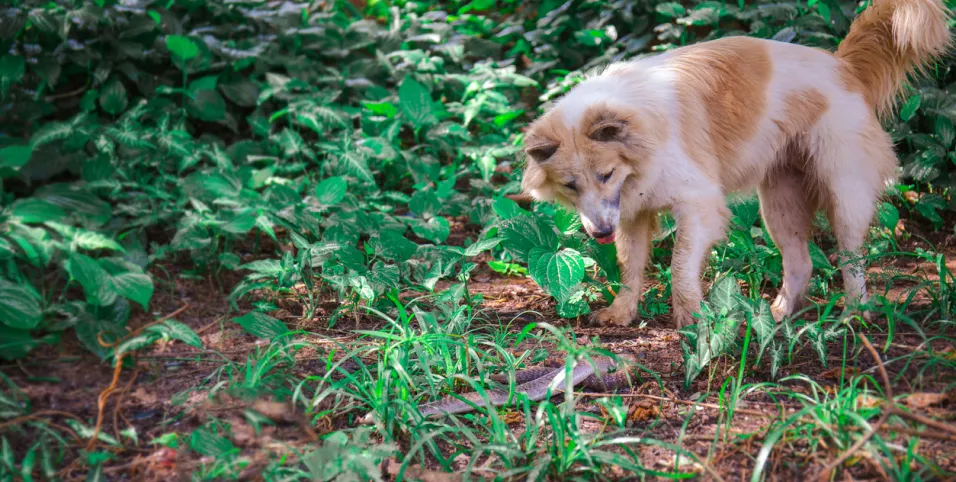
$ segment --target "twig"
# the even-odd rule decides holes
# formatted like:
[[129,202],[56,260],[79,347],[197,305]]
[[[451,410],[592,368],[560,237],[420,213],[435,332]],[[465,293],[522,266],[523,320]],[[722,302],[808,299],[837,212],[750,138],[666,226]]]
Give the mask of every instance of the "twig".
[[119,347],[123,341],[127,340],[137,335],[150,326],[157,324],[170,319],[185,311],[188,307],[190,303],[186,303],[181,307],[173,312],[135,330],[119,340],[111,343],[106,343],[97,335],[98,341],[104,346],[114,348],[114,371],[112,380],[109,386],[99,394],[97,406],[98,410],[97,421],[92,435],[87,445],[86,450],[91,451],[95,448],[96,442],[101,431],[104,417],[105,406],[111,394],[116,390],[122,370],[122,364],[125,354],[119,353]]
[[[871,439],[884,425],[894,411],[885,404],[883,413],[869,431],[865,434],[839,457],[825,467],[818,473],[817,480],[824,481],[828,479],[831,473]],[[878,367],[879,371],[884,383],[884,392],[887,402],[891,404],[894,398],[892,389],[889,378],[881,359],[878,353],[864,334],[858,333],[859,338],[874,359]]]
[[125,355],[118,353],[118,346],[114,348],[115,365],[113,377],[110,385],[98,396],[98,410],[97,421],[92,435],[87,445],[86,450],[91,452],[95,447],[97,438],[101,430],[103,422],[105,406],[108,399],[118,384],[122,369],[122,362]]

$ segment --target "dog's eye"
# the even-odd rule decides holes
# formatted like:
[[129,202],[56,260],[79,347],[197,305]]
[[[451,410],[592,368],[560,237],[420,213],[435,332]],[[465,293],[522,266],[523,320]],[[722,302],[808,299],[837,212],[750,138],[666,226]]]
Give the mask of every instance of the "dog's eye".
[[601,142],[606,142],[614,140],[620,137],[622,130],[621,126],[615,125],[606,125],[592,132],[590,136],[592,139]]
[[574,181],[570,181],[570,182],[564,184],[564,187],[572,191],[577,192],[577,187],[575,182]]
[[531,157],[537,162],[541,163],[546,161],[555,154],[558,148],[556,145],[552,145],[548,146],[544,146],[531,148],[527,150],[527,154]]
[[598,174],[597,178],[600,183],[606,183],[611,177],[614,173],[616,169],[612,169],[612,170],[604,174]]

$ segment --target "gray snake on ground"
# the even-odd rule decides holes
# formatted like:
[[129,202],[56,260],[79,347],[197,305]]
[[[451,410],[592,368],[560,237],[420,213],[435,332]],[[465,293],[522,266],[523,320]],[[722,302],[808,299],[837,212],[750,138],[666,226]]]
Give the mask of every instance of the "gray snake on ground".
[[[571,386],[603,390],[615,389],[628,383],[627,370],[616,370],[620,362],[608,357],[592,357],[593,364],[587,360],[580,360],[571,373]],[[483,406],[489,403],[494,406],[502,406],[515,399],[507,389],[493,389],[485,391],[486,399],[476,392],[447,396],[439,400],[420,405],[419,410],[424,417],[465,413],[474,410],[475,406]],[[563,393],[567,385],[564,379],[565,368],[533,367],[515,372],[516,385],[514,393],[522,393],[532,401],[540,401],[550,394],[555,395]],[[503,383],[507,383],[507,375],[492,375],[489,379]],[[618,356],[619,360],[628,359],[624,356]]]

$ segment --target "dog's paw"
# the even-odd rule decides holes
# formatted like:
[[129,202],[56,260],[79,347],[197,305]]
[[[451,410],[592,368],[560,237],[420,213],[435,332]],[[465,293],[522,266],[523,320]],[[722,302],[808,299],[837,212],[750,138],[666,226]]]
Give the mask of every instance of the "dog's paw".
[[636,316],[636,312],[629,310],[616,309],[613,305],[609,307],[595,312],[591,316],[591,320],[596,324],[602,326],[618,326],[625,327],[629,326]]
[[792,310],[786,298],[778,295],[770,307],[771,314],[776,323],[780,323],[791,314]]

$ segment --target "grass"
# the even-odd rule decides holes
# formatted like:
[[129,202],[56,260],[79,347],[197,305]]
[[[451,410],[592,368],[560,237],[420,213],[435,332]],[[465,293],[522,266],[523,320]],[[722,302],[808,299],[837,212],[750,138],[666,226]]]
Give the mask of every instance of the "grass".
[[[836,245],[822,216],[810,247],[814,268],[808,309],[779,325],[769,316],[768,301],[781,284],[781,256],[762,224],[754,195],[729,198],[733,221],[728,237],[713,252],[705,274],[713,283],[697,324],[678,333],[670,329],[670,261],[675,222],[662,213],[638,324],[632,328],[585,327],[590,311],[610,302],[621,287],[614,248],[587,239],[574,212],[521,200],[518,154],[524,126],[586,73],[609,62],[739,33],[833,49],[864,4],[828,0],[806,3],[633,2],[596,0],[526,2],[492,1],[283,3],[174,1],[134,5],[114,1],[42,2],[28,0],[4,6],[0,71],[0,480],[451,480],[792,479],[800,477],[938,480],[954,477],[954,426],[954,205],[952,59],[942,59],[932,75],[911,85],[898,117],[885,124],[899,145],[902,182],[888,189],[866,244],[874,319],[843,318]],[[544,364],[567,368],[606,353],[632,357],[631,384],[605,393],[578,389],[535,403],[515,390],[515,370]],[[420,405],[452,394],[502,387],[512,392],[512,404],[446,418],[422,418]]]

